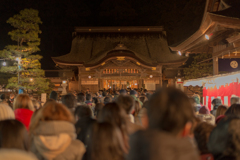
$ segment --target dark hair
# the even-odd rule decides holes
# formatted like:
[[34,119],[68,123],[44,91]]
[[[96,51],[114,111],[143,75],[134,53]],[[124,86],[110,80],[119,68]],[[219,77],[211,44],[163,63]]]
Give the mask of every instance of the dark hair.
[[125,130],[126,126],[125,114],[124,110],[115,103],[109,103],[105,105],[100,112],[99,116],[98,117],[98,121],[101,122],[107,122],[117,126],[122,130]]
[[99,113],[102,109],[104,105],[103,103],[97,103],[94,110],[94,115],[97,119],[99,114]]
[[89,106],[87,105],[79,105],[78,107],[77,105],[76,111],[75,109],[74,115],[78,117],[79,119],[85,117],[92,117],[92,112]]
[[76,100],[73,94],[69,93],[69,94],[62,96],[62,104],[64,104],[67,108],[71,109],[76,107]]
[[207,146],[208,139],[210,134],[214,128],[214,126],[206,122],[201,122],[203,123],[198,124],[195,129],[194,132],[194,137],[197,143],[198,148],[200,152],[200,154],[208,154],[209,152]]
[[133,97],[128,95],[120,95],[115,101],[117,104],[125,110],[127,114],[131,114],[130,113],[133,108],[135,104],[135,101]]
[[146,100],[147,102],[147,97],[145,96],[141,96],[140,95],[139,99],[143,104]]
[[55,91],[51,91],[49,98],[52,99],[57,100],[58,96],[58,93]]
[[95,104],[99,102],[99,101],[97,97],[93,97],[92,100],[94,104],[95,102]]
[[124,160],[124,151],[123,147],[124,147],[122,144],[123,138],[121,135],[120,130],[113,125],[113,124],[108,123],[104,122],[106,123],[97,123],[93,124],[92,130],[90,136],[88,143],[88,148],[89,154],[88,152],[89,159],[94,160]]
[[28,151],[29,149],[29,143],[28,134],[26,129],[24,125],[20,122],[16,120],[2,120],[4,121],[0,121],[0,148],[15,149],[25,150]]
[[188,97],[182,91],[175,88],[162,88],[162,89],[153,94],[149,100],[147,104],[148,113],[149,121],[149,127],[153,129],[159,129],[173,134],[176,135],[184,128],[187,122],[191,122],[194,118],[194,114],[191,103],[190,102]]
[[232,106],[231,104],[231,108],[230,106],[225,113],[226,116],[236,116],[240,117],[240,104],[233,104]]
[[1,100],[5,100],[6,99],[6,95],[5,94],[1,94],[0,97]]
[[107,96],[104,98],[104,104],[110,103],[112,101],[111,97]]
[[224,115],[228,108],[226,107],[228,106],[220,105],[217,109],[216,114],[215,118],[216,116],[216,118],[221,115]]
[[240,126],[240,118],[235,116],[230,116],[222,119],[215,128],[214,128],[209,137],[209,140],[207,146],[208,146],[208,150],[213,154],[215,160],[216,159],[221,159],[219,158],[226,159],[236,159],[240,157],[239,152],[240,154],[240,141],[239,143],[240,135],[240,131],[238,126]]
[[86,94],[86,100],[89,101],[90,101],[92,97],[91,94]]
[[84,93],[78,93],[77,96],[77,102],[85,102],[85,97]]

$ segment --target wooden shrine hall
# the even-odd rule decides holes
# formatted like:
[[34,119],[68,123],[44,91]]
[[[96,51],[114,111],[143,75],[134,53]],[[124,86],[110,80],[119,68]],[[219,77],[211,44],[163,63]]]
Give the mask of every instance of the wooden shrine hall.
[[178,72],[178,67],[182,65],[188,59],[171,52],[166,39],[166,34],[163,27],[76,27],[73,33],[72,44],[70,53],[57,57],[51,57],[57,66],[63,69],[70,69],[75,71],[75,78],[68,77],[69,85],[76,86],[72,89],[85,90],[88,88],[93,91],[96,91],[104,89],[141,88],[145,88],[149,90],[154,90],[163,85],[175,85],[175,78]]

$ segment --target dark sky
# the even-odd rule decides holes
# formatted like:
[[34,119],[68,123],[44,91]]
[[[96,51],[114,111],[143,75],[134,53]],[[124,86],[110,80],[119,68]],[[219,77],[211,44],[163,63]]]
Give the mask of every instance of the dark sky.
[[7,19],[11,17],[15,14],[18,14],[20,10],[27,8],[31,8],[39,10],[39,15],[43,23],[40,27],[42,33],[40,36],[41,40],[41,44],[40,46],[41,52],[37,52],[44,57],[41,61],[43,69],[54,69],[55,65],[51,59],[51,58],[69,53],[71,47],[72,33],[75,26],[149,26],[162,25],[164,26],[168,36],[168,41],[172,44],[177,42],[191,35],[198,27],[201,21],[203,11],[206,0],[0,0],[0,51],[5,46],[13,43],[7,33],[13,29],[10,25],[6,23]]

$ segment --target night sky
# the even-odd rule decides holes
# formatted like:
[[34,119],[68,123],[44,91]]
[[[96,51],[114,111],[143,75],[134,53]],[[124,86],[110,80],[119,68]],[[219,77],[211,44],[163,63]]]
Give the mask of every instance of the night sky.
[[37,9],[39,11],[39,15],[43,23],[40,27],[42,33],[40,36],[41,39],[40,52],[37,53],[44,57],[41,61],[43,69],[56,69],[51,57],[55,57],[69,53],[71,46],[72,34],[75,26],[152,26],[163,25],[167,32],[169,44],[174,44],[186,38],[196,31],[200,24],[206,0],[0,0],[0,50],[2,50],[6,45],[15,43],[10,38],[7,33],[13,29],[10,25],[6,23],[7,19],[11,17],[15,14],[18,14],[20,10],[27,8]]

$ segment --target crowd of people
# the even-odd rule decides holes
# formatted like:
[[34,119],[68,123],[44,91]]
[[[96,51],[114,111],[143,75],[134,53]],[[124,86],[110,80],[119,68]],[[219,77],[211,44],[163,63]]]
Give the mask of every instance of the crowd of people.
[[175,88],[163,88],[152,94],[146,90],[133,90],[127,91],[123,89],[119,91],[101,91],[97,93],[92,93],[88,90],[84,92],[73,94],[62,95],[60,100],[57,92],[52,91],[48,100],[42,105],[30,95],[26,94],[12,95],[8,99],[3,93],[0,97],[1,101],[0,106],[0,159],[7,160],[107,160],[204,160],[236,160],[240,159],[240,133],[238,129],[238,123],[240,126],[240,110],[239,97],[231,97],[231,106],[225,106],[221,104],[221,100],[216,98],[212,102],[212,111],[200,104],[200,98],[197,96],[189,97],[181,91]]

